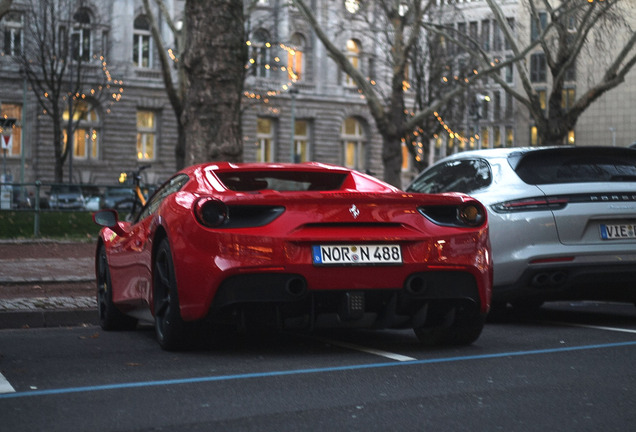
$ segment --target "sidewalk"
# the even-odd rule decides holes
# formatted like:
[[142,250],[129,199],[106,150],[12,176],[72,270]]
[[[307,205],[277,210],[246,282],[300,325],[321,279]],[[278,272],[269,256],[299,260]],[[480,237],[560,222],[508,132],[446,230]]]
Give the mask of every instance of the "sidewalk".
[[95,324],[97,320],[95,293],[94,259],[90,257],[23,258],[0,259],[0,329],[64,326],[87,324]]

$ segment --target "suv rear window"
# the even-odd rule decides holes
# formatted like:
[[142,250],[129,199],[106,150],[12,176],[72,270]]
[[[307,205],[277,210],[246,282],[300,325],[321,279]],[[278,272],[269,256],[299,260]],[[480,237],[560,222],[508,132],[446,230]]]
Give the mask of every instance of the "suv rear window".
[[459,192],[468,194],[491,184],[492,180],[491,170],[487,162],[481,159],[463,159],[461,160],[452,160],[425,171],[416,178],[409,186],[407,191],[411,192],[428,193]]
[[511,155],[509,162],[519,177],[526,183],[536,185],[558,183],[607,182],[636,181],[636,150],[624,148],[604,147],[566,147],[532,151],[522,154]]

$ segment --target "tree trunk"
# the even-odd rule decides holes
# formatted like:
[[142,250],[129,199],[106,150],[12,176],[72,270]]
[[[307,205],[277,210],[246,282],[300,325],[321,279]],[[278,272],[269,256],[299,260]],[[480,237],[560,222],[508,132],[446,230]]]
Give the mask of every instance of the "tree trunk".
[[55,113],[52,117],[53,123],[53,135],[54,157],[54,183],[63,183],[63,169],[64,161],[62,149],[63,142],[62,139],[62,131],[61,116],[57,117],[56,118]]
[[389,136],[387,134],[383,134],[383,149],[382,154],[384,170],[384,181],[396,187],[401,188],[402,184],[401,178],[402,158],[403,158],[401,144],[401,137]]
[[234,162],[242,162],[243,154],[240,108],[247,57],[247,49],[244,31],[243,0],[186,0],[187,37],[183,61],[187,80],[187,87],[182,118],[185,134],[185,161],[187,165],[208,161],[222,160]]
[[178,133],[177,140],[177,144],[175,148],[175,156],[176,170],[178,171],[186,167],[186,162],[185,158],[186,150],[186,140],[184,127],[178,118],[177,125],[177,129]]

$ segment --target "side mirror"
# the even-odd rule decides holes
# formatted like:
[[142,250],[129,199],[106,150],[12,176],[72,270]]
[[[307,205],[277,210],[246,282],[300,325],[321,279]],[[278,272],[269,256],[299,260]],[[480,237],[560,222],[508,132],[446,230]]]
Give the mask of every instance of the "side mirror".
[[104,209],[93,213],[93,221],[98,225],[109,228],[119,236],[126,236],[126,231],[120,223],[118,217],[117,211],[109,209]]

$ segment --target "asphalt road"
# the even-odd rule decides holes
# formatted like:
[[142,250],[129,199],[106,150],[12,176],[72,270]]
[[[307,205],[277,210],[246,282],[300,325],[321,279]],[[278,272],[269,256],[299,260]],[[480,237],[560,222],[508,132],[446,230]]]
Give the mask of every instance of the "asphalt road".
[[410,331],[337,331],[315,335],[271,334],[235,337],[221,342],[203,344],[198,350],[182,353],[161,352],[150,329],[116,333],[91,327],[0,330],[0,430],[14,431],[448,431],[633,431],[636,419],[636,308],[631,305],[577,303],[557,305],[528,320],[512,316],[487,326],[478,342],[468,347],[444,349],[423,349]]

